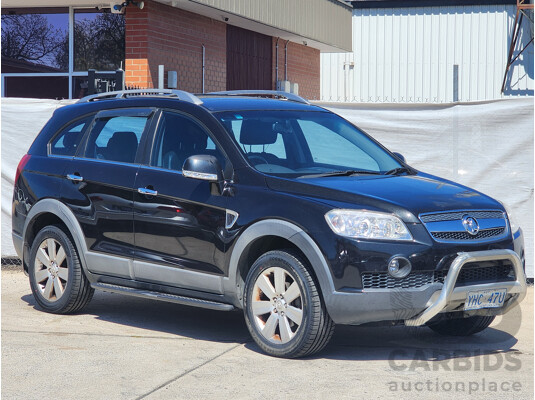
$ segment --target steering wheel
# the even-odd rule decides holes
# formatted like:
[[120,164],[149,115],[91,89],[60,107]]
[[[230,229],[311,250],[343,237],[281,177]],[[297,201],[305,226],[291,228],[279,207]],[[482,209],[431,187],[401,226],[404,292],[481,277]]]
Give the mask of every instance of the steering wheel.
[[[269,166],[269,162],[263,157],[259,155],[253,154],[249,155],[248,154],[248,158],[254,165],[263,164],[268,164]],[[260,162],[254,162],[253,159],[256,159],[262,161]]]

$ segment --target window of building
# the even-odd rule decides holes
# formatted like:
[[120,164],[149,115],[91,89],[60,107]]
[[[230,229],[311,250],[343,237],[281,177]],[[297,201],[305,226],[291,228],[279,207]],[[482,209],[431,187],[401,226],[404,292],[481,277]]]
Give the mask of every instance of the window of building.
[[96,8],[82,9],[71,7],[61,8],[36,8],[2,9],[1,41],[2,45],[2,96],[9,97],[60,98],[79,98],[87,95],[87,69],[94,69],[101,71],[113,71],[124,67],[125,51],[125,26],[124,15],[101,12],[96,12]]
[[104,13],[85,10],[74,10],[74,71],[86,71],[89,69],[95,69],[99,71],[113,71],[122,67],[125,59],[125,23],[123,14]]

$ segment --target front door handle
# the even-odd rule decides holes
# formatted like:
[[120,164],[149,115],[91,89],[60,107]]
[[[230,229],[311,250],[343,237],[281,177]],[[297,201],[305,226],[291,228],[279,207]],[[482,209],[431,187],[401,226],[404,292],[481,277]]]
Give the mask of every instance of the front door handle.
[[155,196],[159,193],[155,190],[146,188],[138,188],[138,193],[145,195],[154,196]]
[[73,174],[69,174],[66,176],[68,180],[70,180],[74,182],[79,182],[83,181],[83,177],[79,176],[81,175]]

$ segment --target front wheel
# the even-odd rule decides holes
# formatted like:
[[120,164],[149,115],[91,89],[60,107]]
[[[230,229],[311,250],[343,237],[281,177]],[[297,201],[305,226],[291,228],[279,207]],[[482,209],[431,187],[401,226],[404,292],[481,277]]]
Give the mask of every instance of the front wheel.
[[473,317],[461,318],[445,318],[438,321],[429,323],[428,327],[439,334],[447,336],[469,336],[480,332],[487,328],[492,323],[496,316],[471,316]]
[[32,292],[39,306],[48,312],[62,314],[71,313],[81,310],[91,299],[94,292],[83,272],[77,251],[70,237],[58,226],[47,226],[38,233],[31,248],[28,270]]
[[322,350],[328,343],[334,331],[334,324],[328,314],[316,284],[304,261],[301,256],[291,251],[270,251],[261,256],[253,265],[247,276],[245,287],[245,305],[244,310],[247,326],[253,338],[259,347],[268,354],[279,357],[293,358],[307,356]]

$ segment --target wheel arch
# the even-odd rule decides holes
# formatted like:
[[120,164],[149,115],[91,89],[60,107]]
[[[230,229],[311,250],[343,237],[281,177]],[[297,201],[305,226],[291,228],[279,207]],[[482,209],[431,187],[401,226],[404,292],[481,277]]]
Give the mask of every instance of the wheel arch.
[[262,254],[268,251],[276,249],[292,248],[300,252],[308,262],[312,269],[312,272],[319,283],[321,292],[324,297],[334,292],[334,286],[327,262],[320,249],[310,236],[299,227],[287,221],[272,219],[259,221],[247,228],[236,241],[230,258],[228,278],[224,278],[224,288],[226,293],[233,297],[234,305],[243,308],[243,294],[246,275],[254,261]]
[[58,200],[48,198],[39,201],[32,207],[27,215],[23,231],[23,250],[22,265],[27,272],[27,260],[29,260],[30,247],[36,235],[44,226],[63,224],[73,240],[77,250],[85,272],[86,261],[85,256],[87,249],[85,242],[83,232],[76,218],[70,209],[64,204]]

